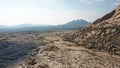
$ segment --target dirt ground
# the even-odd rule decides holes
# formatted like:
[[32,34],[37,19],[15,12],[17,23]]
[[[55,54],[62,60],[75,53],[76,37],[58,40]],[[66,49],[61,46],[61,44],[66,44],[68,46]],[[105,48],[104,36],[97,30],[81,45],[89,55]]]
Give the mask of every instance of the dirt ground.
[[83,47],[79,46],[74,43],[63,41],[61,38],[62,33],[58,33],[60,32],[56,33],[52,33],[40,35],[35,35],[36,37],[36,39],[42,38],[42,44],[45,46],[40,46],[33,50],[33,52],[24,59],[24,61],[18,63],[17,65],[11,67],[18,68],[120,68],[120,56],[115,55],[111,55],[105,52],[100,52],[92,50],[87,49]]
[[62,40],[61,36],[64,35],[64,32],[55,32],[51,33],[33,33],[29,34],[23,33],[16,33],[0,34],[0,68],[120,68],[120,56],[115,55],[111,55],[105,52],[99,52],[94,50],[90,50],[80,46],[74,43],[65,41]]

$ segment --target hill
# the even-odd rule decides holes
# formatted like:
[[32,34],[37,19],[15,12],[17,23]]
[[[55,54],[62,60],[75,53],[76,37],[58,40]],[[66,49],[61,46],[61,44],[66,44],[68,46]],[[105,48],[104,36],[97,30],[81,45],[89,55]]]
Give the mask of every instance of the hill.
[[82,28],[90,23],[86,22],[88,21],[82,20],[74,20],[72,21],[62,25],[55,25],[57,26],[51,25],[42,25],[28,24],[22,24],[14,26],[4,26],[7,28],[2,28],[2,26],[0,32],[48,32],[55,31],[68,30],[73,30]]
[[120,55],[120,6],[119,6],[111,12],[98,19],[92,23],[92,24],[81,30],[74,32],[69,33],[63,36],[63,39],[69,41],[73,42],[85,47],[90,49],[94,49],[100,51],[105,51],[111,54],[113,54]]
[[73,20],[65,24],[61,25],[61,27],[71,29],[77,29],[82,28],[88,25],[90,23],[85,20],[81,19],[79,20]]

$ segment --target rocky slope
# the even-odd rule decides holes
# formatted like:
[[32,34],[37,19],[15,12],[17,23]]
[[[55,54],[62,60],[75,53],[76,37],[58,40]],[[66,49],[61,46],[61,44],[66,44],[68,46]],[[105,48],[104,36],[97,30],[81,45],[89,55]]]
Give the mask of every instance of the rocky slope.
[[77,31],[69,33],[63,36],[63,38],[64,40],[73,42],[90,49],[95,49],[99,51],[106,51],[112,54],[120,55],[120,6],[119,6],[111,12],[107,14],[101,18],[100,18],[95,21],[89,26],[88,26],[82,30]]

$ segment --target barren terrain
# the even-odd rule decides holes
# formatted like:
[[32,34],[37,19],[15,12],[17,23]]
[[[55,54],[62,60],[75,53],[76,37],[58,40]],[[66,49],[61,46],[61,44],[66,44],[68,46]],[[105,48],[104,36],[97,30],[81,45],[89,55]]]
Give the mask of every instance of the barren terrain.
[[[4,68],[7,67],[3,64],[10,65],[6,68],[120,68],[120,56],[115,55],[111,55],[105,52],[99,52],[94,50],[90,50],[83,47],[79,46],[76,44],[71,42],[63,41],[61,38],[61,36],[65,33],[61,32],[56,32],[52,33],[42,34],[37,33],[33,34],[25,34],[17,35],[17,37],[10,38],[6,39],[12,42],[22,43],[25,45],[14,45],[7,48],[1,50],[0,53],[4,52],[5,55],[3,55],[7,57],[3,59],[2,57],[3,54],[0,55],[0,62],[1,66],[0,68]],[[8,49],[8,52],[10,52],[9,49],[12,48],[13,48],[12,51],[15,50],[13,53],[13,54],[7,55],[6,52]],[[21,54],[25,53],[25,55],[21,55],[26,57],[20,59],[21,56],[16,56]],[[32,44],[24,44],[29,42],[30,42],[30,40]],[[34,48],[29,48],[32,47],[33,47],[34,45]],[[16,59],[14,58],[13,57],[17,57]],[[30,50],[34,49],[33,50],[33,51]],[[13,62],[16,61],[15,63]],[[4,51],[5,49],[6,51]],[[12,57],[10,56],[12,55]],[[38,48],[35,48],[36,47]],[[27,52],[28,51],[30,52]],[[14,64],[11,64],[12,63]]]

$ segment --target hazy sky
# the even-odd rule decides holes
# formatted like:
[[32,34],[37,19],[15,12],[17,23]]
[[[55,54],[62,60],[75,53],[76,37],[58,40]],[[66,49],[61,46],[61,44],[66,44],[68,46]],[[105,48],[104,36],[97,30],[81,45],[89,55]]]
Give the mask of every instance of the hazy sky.
[[118,5],[120,4],[120,0],[0,0],[0,25],[14,25],[27,23],[32,24],[46,24],[51,25],[62,24],[75,19],[84,19],[89,21],[93,21],[99,17],[102,16],[110,11]]

